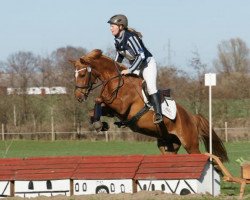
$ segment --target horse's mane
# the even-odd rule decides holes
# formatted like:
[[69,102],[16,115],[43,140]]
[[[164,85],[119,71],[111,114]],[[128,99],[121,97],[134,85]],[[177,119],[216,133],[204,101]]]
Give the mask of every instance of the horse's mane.
[[126,67],[120,63],[119,63],[115,61],[109,57],[105,55],[103,55],[103,52],[99,49],[95,49],[93,50],[87,54],[81,57],[80,60],[81,62],[86,64],[90,64],[95,60],[100,59],[104,59],[108,61],[109,62],[116,64],[119,68],[119,70],[127,69],[126,68]]

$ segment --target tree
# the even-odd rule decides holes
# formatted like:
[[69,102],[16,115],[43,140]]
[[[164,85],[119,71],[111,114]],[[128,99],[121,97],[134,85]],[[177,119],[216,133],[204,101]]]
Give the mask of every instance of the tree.
[[47,87],[51,87],[59,85],[58,83],[59,77],[56,76],[56,74],[58,74],[54,63],[50,56],[48,56],[44,58],[42,57],[39,58],[39,62],[38,69],[41,74],[41,78],[40,81],[39,86]]
[[193,106],[194,106],[196,114],[201,113],[204,107],[204,102],[206,98],[205,88],[204,83],[204,77],[207,70],[207,65],[203,63],[202,62],[199,54],[198,51],[194,51],[193,54],[193,56],[190,61],[190,66],[195,70],[196,74],[195,80],[194,81],[192,85],[194,87],[192,92],[190,91],[193,94],[190,100],[191,100]]
[[222,41],[218,46],[218,58],[214,61],[214,65],[217,70],[218,74],[218,85],[215,90],[215,94],[218,94],[217,97],[222,98],[249,98],[250,92],[249,93],[250,66],[249,49],[246,44],[243,40],[239,38],[234,38],[236,39],[231,39],[227,41]]
[[86,50],[80,47],[76,48],[77,47],[68,46],[66,47],[59,48],[52,53],[51,56],[55,66],[56,76],[59,77],[59,81],[58,79],[60,85],[63,86],[67,87],[68,90],[72,89],[74,79],[72,78],[74,77],[72,72],[73,70],[72,64],[67,60],[72,59],[78,59],[82,56],[86,54]]
[[23,52],[19,51],[21,52],[15,53],[13,54],[8,57],[6,65],[7,69],[8,72],[13,75],[15,80],[11,80],[14,81],[11,83],[13,87],[19,87],[25,91],[28,86],[31,82],[36,71],[36,69],[38,62],[38,58],[33,53],[29,52]]
[[241,74],[250,72],[250,71],[249,49],[246,44],[242,39],[238,38],[234,38],[227,41],[222,41],[218,46],[218,59],[216,59],[214,63],[215,67],[219,73],[224,73],[228,75],[235,72],[241,73]]
[[64,101],[62,102],[64,106],[61,109],[60,119],[58,117],[57,120],[62,120],[61,121],[65,120],[65,118],[69,119],[70,118],[76,125],[75,121],[83,121],[83,118],[86,118],[86,115],[82,115],[84,111],[86,113],[87,108],[86,103],[83,108],[80,107],[84,105],[83,104],[79,105],[79,103],[75,101],[74,94],[75,87],[74,76],[74,70],[72,65],[69,61],[69,59],[78,59],[82,56],[86,54],[87,50],[83,48],[79,47],[78,48],[70,46],[59,48],[57,50],[53,52],[51,56],[54,64],[55,66],[54,70],[55,72],[55,79],[57,79],[57,83],[61,86],[67,87],[67,91],[68,95],[66,95],[67,99],[63,99]]
[[37,79],[33,77],[35,77],[37,68],[38,60],[37,56],[30,52],[24,52],[20,51],[9,56],[6,63],[7,70],[11,75],[11,84],[9,84],[13,87],[16,87],[21,89],[22,102],[21,105],[21,119],[24,123],[28,118],[29,108],[29,104],[26,91],[28,86],[35,83],[31,83],[37,81]]

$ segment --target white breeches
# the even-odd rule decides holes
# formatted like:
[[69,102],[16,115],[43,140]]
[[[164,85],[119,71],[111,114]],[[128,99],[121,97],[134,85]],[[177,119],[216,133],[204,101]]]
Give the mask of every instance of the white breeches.
[[154,58],[152,57],[151,56],[149,63],[147,65],[144,69],[142,74],[143,78],[146,82],[149,95],[151,95],[157,92],[156,82],[157,78],[157,71],[156,62]]
[[[148,94],[151,95],[157,92],[156,82],[157,78],[157,71],[156,62],[154,58],[152,57],[148,58],[150,59],[149,61],[143,70],[142,74],[143,78],[146,82],[147,86]],[[139,75],[140,73],[140,71],[138,70],[136,70],[132,73]]]

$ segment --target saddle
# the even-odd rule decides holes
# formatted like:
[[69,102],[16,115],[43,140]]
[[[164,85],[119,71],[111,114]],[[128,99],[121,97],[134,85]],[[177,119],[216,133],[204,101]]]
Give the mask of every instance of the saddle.
[[[171,89],[167,88],[169,89],[162,89],[158,90],[158,91],[160,98],[161,103],[163,103],[167,97],[167,99],[171,99]],[[150,95],[148,93],[147,86],[145,81],[143,81],[142,84],[142,90],[143,90],[146,97],[148,100],[150,97]]]
[[[154,109],[148,100],[150,97],[150,95],[148,93],[146,83],[144,80],[142,83],[142,89],[143,99],[145,103],[144,107],[134,116],[129,120],[116,122],[113,124],[117,125],[120,129],[120,127],[131,126],[135,124],[141,117],[143,115],[150,110]],[[158,90],[159,94],[160,94],[160,98],[162,110],[162,114],[172,120],[174,120],[176,116],[176,105],[174,99],[173,101],[170,95],[171,91],[170,89],[166,89],[164,90]]]
[[[176,115],[177,111],[176,105],[175,101],[171,98],[171,89],[165,89],[163,90],[158,90],[159,96],[160,96],[160,100],[162,112],[163,115],[172,120],[175,120]],[[145,103],[145,105],[151,109],[152,111],[153,107],[150,103],[149,98],[150,100],[150,96],[148,93],[146,83],[144,80],[142,83],[142,89],[143,99]]]

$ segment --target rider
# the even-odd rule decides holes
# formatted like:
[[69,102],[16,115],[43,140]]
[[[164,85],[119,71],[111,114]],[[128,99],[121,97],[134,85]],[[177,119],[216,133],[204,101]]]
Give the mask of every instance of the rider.
[[155,111],[155,118],[154,123],[158,124],[158,123],[162,122],[162,114],[160,101],[156,86],[157,70],[155,59],[152,55],[147,49],[142,41],[142,35],[138,32],[131,28],[128,28],[128,20],[126,16],[121,14],[119,14],[111,17],[108,22],[110,25],[110,29],[112,34],[115,38],[114,39],[115,46],[117,51],[115,61],[121,63],[123,60],[125,58],[129,60],[130,66],[129,68],[122,71],[121,72],[122,75],[126,75],[132,73],[139,75],[142,75],[143,79],[146,81],[148,92],[150,96],[150,103],[152,104]]

